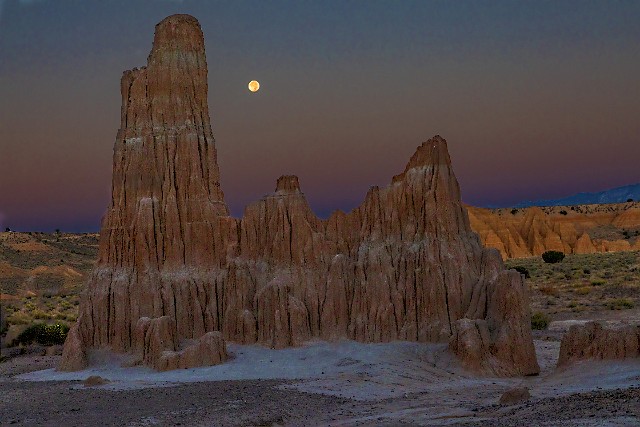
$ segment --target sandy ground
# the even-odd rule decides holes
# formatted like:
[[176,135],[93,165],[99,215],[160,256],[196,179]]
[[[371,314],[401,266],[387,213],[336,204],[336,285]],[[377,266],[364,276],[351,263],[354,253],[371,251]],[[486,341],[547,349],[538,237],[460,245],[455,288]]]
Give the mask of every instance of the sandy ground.
[[[104,352],[92,354],[92,368],[81,372],[63,374],[52,369],[58,357],[18,357],[0,365],[0,423],[23,425],[185,425],[228,426],[325,425],[330,426],[395,425],[560,426],[640,426],[640,360],[582,363],[560,371],[554,369],[559,349],[555,331],[561,332],[567,324],[555,324],[547,332],[536,334],[536,347],[542,372],[539,376],[513,379],[477,378],[462,371],[443,345],[398,342],[382,344],[364,344],[348,341],[336,343],[313,342],[299,348],[272,350],[257,346],[229,345],[232,361],[219,366],[158,373],[146,368],[120,368],[121,358]],[[496,403],[504,391],[522,384],[530,389],[532,398],[523,405],[501,406]],[[92,374],[111,380],[109,384],[97,387],[86,387],[80,382]]]

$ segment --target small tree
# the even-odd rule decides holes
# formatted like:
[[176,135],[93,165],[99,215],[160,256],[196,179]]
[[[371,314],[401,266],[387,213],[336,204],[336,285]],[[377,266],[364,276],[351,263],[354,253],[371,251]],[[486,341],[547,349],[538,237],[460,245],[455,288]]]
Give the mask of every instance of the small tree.
[[626,200],[628,201],[626,202],[632,202],[635,200],[631,198],[630,198]]
[[566,210],[562,210],[559,212],[561,215],[565,215],[565,217],[568,213]]
[[518,211],[518,209],[514,209],[516,208],[513,209],[510,211],[512,215],[515,215]]
[[9,227],[6,227],[5,230],[5,232],[10,232],[11,231]]
[[553,251],[547,251],[542,254],[542,259],[543,259],[545,263],[555,263],[562,262],[565,257],[564,253],[559,251],[555,251],[551,250]]

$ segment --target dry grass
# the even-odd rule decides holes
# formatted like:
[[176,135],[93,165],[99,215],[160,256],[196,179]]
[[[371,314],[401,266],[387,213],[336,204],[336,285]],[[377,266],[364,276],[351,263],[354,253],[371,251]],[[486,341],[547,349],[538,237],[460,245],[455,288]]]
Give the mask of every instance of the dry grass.
[[613,310],[630,310],[640,305],[640,251],[575,255],[567,255],[563,262],[555,264],[545,264],[541,257],[508,260],[506,263],[509,268],[524,267],[529,271],[531,278],[526,280],[531,290],[531,301],[532,309],[552,316],[564,313],[597,312]]
[[35,322],[57,322],[69,323],[74,322],[77,316],[80,294],[88,273],[92,267],[97,253],[97,235],[36,233],[0,233],[0,292],[3,296],[3,309],[11,334]]

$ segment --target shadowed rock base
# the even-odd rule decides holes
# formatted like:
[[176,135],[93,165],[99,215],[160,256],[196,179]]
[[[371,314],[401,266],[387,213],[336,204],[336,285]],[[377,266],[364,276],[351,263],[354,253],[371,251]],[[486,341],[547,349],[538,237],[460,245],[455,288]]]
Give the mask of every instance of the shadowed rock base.
[[464,365],[475,371],[502,375],[525,375],[539,372],[531,336],[527,289],[519,273],[506,272],[498,251],[484,249],[469,225],[444,138],[437,136],[419,146],[402,173],[385,188],[372,187],[359,207],[348,213],[337,211],[324,221],[313,214],[295,175],[278,178],[275,192],[248,206],[242,219],[230,218],[220,186],[216,150],[209,120],[207,101],[207,70],[202,33],[195,18],[176,14],[159,23],[147,67],[125,73],[122,80],[122,120],[114,151],[112,202],[103,220],[98,263],[89,280],[76,328],[78,337],[68,341],[62,369],[83,368],[75,353],[90,347],[107,346],[117,352],[134,352],[141,362],[162,370],[225,361],[225,340],[280,348],[297,345],[311,338],[334,340],[345,338],[365,342],[404,340],[427,342],[451,342],[451,349],[462,357]]

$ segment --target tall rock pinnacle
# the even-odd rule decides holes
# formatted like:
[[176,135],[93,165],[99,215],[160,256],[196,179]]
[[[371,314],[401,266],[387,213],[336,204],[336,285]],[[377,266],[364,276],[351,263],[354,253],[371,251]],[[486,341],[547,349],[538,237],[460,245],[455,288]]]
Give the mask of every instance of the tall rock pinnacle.
[[313,215],[296,176],[281,176],[276,183],[275,192],[248,206],[241,220],[230,218],[220,188],[216,152],[207,110],[207,73],[202,34],[195,18],[176,14],[159,23],[147,68],[125,72],[122,81],[122,124],[115,143],[112,200],[103,222],[98,263],[89,280],[77,323],[69,333],[60,369],[81,369],[92,347],[104,346],[134,355],[138,361],[161,369],[219,363],[226,359],[225,340],[280,348],[296,345],[315,337],[330,340],[347,338],[367,342],[399,340],[448,343],[467,369],[506,376],[538,373],[531,333],[527,288],[520,274],[505,269],[498,251],[484,249],[470,227],[444,138],[437,136],[419,146],[402,173],[394,177],[387,188],[372,187],[361,205],[349,213],[337,212],[325,221]]
[[221,263],[226,255],[219,245],[213,249],[209,246],[221,237],[216,234],[216,217],[229,215],[220,186],[216,150],[209,117],[207,98],[207,68],[202,31],[196,19],[187,15],[174,15],[157,24],[152,50],[146,67],[124,72],[121,83],[122,102],[121,125],[115,145],[112,193],[112,201],[103,224],[99,264],[137,268],[171,266],[196,263]]

